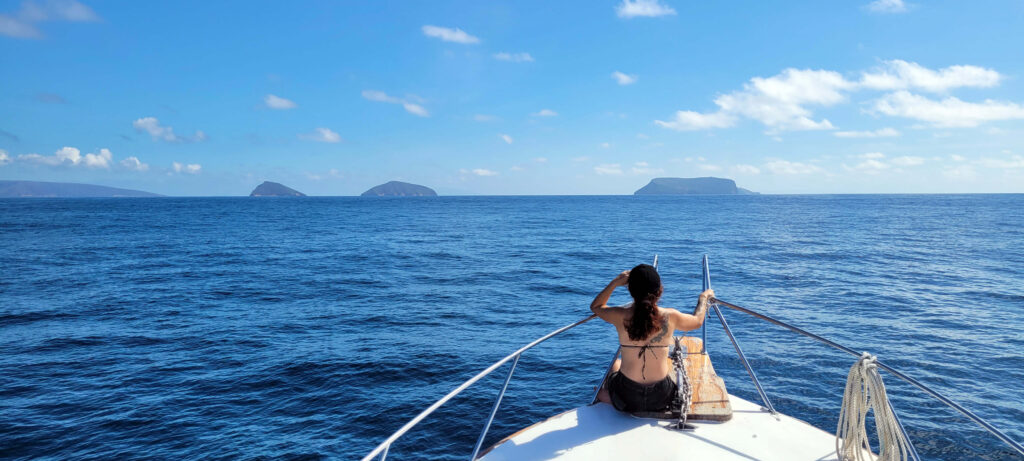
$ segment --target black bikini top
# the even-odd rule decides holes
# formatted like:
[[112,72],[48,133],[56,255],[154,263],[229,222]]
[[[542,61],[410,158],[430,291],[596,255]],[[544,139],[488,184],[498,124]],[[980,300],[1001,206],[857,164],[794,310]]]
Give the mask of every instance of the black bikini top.
[[620,347],[640,348],[640,350],[638,353],[638,358],[641,358],[642,362],[641,374],[643,379],[646,379],[644,372],[645,372],[646,362],[646,356],[645,352],[651,351],[652,355],[657,359],[658,358],[656,354],[652,349],[655,348],[662,348],[660,347],[669,348],[671,345],[655,345],[651,344],[641,345],[629,345],[620,343]]

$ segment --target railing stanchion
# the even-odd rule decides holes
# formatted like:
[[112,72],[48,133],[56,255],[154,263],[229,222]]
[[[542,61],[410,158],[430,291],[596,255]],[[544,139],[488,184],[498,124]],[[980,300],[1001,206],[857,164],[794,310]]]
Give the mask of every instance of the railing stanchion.
[[[710,278],[708,266],[708,259],[706,254],[704,254],[702,263],[703,269],[702,285],[703,287],[702,292],[710,289]],[[702,333],[702,341],[701,354],[706,354],[707,333],[706,332],[706,320],[709,313],[705,312],[705,317],[704,321],[701,325]]]
[[[765,407],[772,415],[776,415],[777,412],[771,403],[763,389],[756,375],[735,338],[729,326],[720,310],[712,298],[707,301],[715,312],[723,327],[726,333],[733,345],[741,361],[752,380],[761,399]],[[704,255],[703,262],[703,267],[704,289],[706,290],[711,288],[710,276],[707,255]]]
[[496,399],[493,406],[488,419],[477,441],[470,459],[472,461],[476,459],[491,425],[502,400],[517,364],[520,358],[520,355],[516,355],[514,360],[511,365],[509,372],[505,380],[501,390]]

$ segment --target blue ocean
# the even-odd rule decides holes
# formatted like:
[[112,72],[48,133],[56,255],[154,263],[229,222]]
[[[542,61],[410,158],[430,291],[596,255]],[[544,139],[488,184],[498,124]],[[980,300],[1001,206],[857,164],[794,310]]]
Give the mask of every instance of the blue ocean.
[[[859,350],[868,351],[977,413],[1019,441],[1024,432],[1024,195],[856,195],[848,196],[629,196],[250,199],[246,198],[4,199],[0,208],[0,459],[358,459],[429,404],[483,368],[537,337],[589,315],[589,301],[616,273],[659,256],[666,306],[691,309],[701,286],[701,256],[708,255],[717,297],[779,318]],[[847,371],[856,358],[741,313],[723,311],[777,409],[834,433]],[[523,427],[588,402],[617,344],[613,328],[596,320],[552,339],[522,356],[486,446]],[[1012,451],[959,414],[883,372],[891,399],[924,459],[1018,459]],[[436,412],[391,448],[389,459],[466,459],[506,374],[502,368]],[[757,402],[757,394],[719,323],[708,321],[708,350],[732,394]],[[628,301],[622,290],[612,301]]]

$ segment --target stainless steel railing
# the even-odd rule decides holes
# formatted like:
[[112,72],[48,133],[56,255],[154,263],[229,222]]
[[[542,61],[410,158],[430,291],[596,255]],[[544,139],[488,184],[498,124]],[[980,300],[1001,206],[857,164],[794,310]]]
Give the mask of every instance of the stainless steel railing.
[[[493,405],[489,416],[474,447],[470,460],[476,459],[506,391],[519,359],[522,353],[559,334],[594,319],[597,316],[593,314],[583,319],[558,329],[528,344],[493,364],[451,391],[412,419],[383,441],[361,460],[369,461],[378,455],[380,460],[386,459],[391,444],[444,404],[470,386],[511,360],[513,361],[502,387]],[[711,298],[712,307],[723,326],[738,355],[751,378],[767,411],[777,414],[748,361],[718,306],[723,306],[761,319],[803,335],[857,357],[862,354],[850,348],[782,321],[754,311],[716,298]],[[977,415],[913,378],[879,361],[875,361],[878,367],[911,384],[975,422],[1019,453],[1024,457],[1024,446],[1014,440]],[[703,259],[703,282],[704,290],[710,288],[710,276],[706,254]],[[921,460],[912,444],[910,444],[910,455],[916,461]],[[897,421],[905,438],[910,441],[905,429],[897,417]],[[615,351],[610,368],[619,354],[619,350]],[[706,330],[702,334],[706,346]],[[656,255],[654,263],[657,267],[658,260]],[[700,353],[706,353],[706,347]]]
[[524,346],[513,353],[496,362],[451,391],[408,422],[381,443],[361,460],[369,461],[380,454],[380,460],[386,459],[387,453],[392,443],[437,409],[467,388],[492,372],[510,360],[514,360],[513,365],[510,369],[504,385],[495,402],[490,415],[478,440],[471,459],[475,459],[499,406],[513,372],[521,354],[556,335],[594,319],[597,315],[591,314],[590,316],[569,325],[560,328]]

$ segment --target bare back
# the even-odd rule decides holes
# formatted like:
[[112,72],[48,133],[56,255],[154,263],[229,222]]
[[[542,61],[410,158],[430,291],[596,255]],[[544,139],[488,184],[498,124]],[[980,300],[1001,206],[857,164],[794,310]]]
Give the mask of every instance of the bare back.
[[620,345],[622,346],[620,372],[633,381],[646,384],[660,381],[670,374],[672,367],[671,362],[668,358],[668,353],[673,343],[673,338],[676,327],[673,321],[674,314],[679,315],[678,310],[661,307],[657,307],[659,318],[656,329],[649,337],[642,341],[635,341],[630,339],[625,327],[633,316],[634,311],[633,307],[622,308],[621,321],[613,322],[617,331]]

